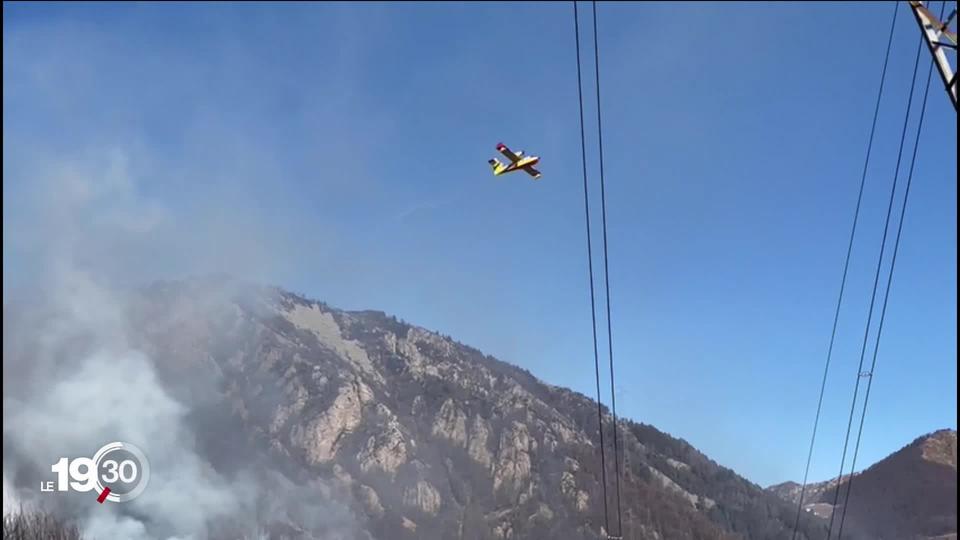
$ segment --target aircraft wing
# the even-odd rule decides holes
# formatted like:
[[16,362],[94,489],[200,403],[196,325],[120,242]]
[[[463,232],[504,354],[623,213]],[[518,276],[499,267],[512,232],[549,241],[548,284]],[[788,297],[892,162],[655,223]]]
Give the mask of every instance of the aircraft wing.
[[539,179],[541,175],[541,173],[536,169],[531,166],[526,166],[521,169],[523,170],[529,174],[535,179]]
[[502,143],[497,144],[497,150],[503,155],[507,158],[511,160],[511,162],[516,162],[521,158],[507,147]]

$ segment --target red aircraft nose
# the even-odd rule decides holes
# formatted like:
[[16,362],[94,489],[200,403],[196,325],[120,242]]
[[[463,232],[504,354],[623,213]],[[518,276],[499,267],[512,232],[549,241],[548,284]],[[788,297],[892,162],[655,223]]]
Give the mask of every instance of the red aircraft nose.
[[498,143],[496,147],[497,150],[499,151],[504,149],[505,147],[506,146],[502,143]]

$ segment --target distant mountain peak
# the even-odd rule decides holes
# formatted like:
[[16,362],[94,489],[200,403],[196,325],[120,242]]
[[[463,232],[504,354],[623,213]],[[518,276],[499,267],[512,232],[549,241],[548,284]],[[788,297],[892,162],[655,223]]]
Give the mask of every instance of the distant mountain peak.
[[[843,501],[849,500],[844,531],[868,538],[884,539],[919,538],[957,538],[957,431],[952,429],[942,429],[921,436],[885,458],[851,477],[847,475],[842,478],[839,492],[836,479],[807,485],[804,495],[804,507],[806,511],[828,519],[831,512],[843,512]],[[783,482],[767,489],[795,505],[799,503],[801,485],[795,482]],[[834,509],[833,503],[839,493],[840,504]],[[848,500],[847,489],[852,489]]]

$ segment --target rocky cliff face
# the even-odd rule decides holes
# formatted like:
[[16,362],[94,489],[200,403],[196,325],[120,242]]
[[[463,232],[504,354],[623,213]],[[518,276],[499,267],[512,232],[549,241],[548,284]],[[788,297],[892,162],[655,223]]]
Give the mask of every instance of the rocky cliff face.
[[[231,289],[210,296],[211,282],[161,283],[139,293],[126,309],[131,345],[154,361],[158,377],[176,400],[189,404],[199,453],[225,478],[253,463],[265,463],[298,486],[323,485],[325,496],[348,508],[356,525],[349,538],[401,539],[596,539],[605,537],[604,498],[599,461],[596,403],[585,396],[540,382],[529,373],[437,334],[375,311],[347,312],[274,288]],[[792,506],[715,463],[689,445],[647,425],[621,421],[623,537],[633,539],[791,538]],[[268,525],[275,537],[329,538],[312,529],[306,518],[289,517]],[[823,521],[804,515],[800,538],[823,538]],[[613,479],[613,463],[608,459],[607,477]],[[616,505],[611,482],[609,504]]]
[[[834,507],[837,484],[836,479],[809,485],[804,496],[804,510],[829,520],[832,513],[836,513],[834,531],[838,527],[848,489],[852,489],[844,523],[844,534],[880,539],[928,539],[957,538],[957,432],[953,430],[941,430],[920,437],[905,447],[853,477],[844,476],[840,484],[840,505]],[[800,486],[792,481],[767,488],[772,492],[795,505],[799,502]]]

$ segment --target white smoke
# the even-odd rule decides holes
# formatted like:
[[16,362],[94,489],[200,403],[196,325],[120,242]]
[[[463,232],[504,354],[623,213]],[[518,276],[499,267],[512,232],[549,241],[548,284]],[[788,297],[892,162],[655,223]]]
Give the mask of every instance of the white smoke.
[[3,476],[2,492],[3,500],[3,514],[6,515],[20,510],[20,502],[13,488],[9,483],[5,473]]
[[[221,456],[206,455],[201,443],[216,414],[195,418],[198,405],[217,400],[215,381],[207,388],[197,381],[169,381],[161,367],[176,359],[160,357],[138,344],[129,309],[136,297],[130,290],[155,280],[224,272],[252,280],[278,282],[303,257],[301,223],[292,213],[277,217],[275,209],[292,207],[301,194],[285,192],[272,182],[290,172],[274,163],[259,134],[242,129],[248,122],[234,123],[234,106],[219,107],[220,97],[212,88],[223,80],[210,67],[244,54],[200,62],[194,52],[158,47],[145,54],[102,27],[38,16],[33,22],[4,28],[4,112],[4,152],[4,227],[3,440],[4,512],[21,507],[42,508],[78,521],[89,538],[132,540],[204,539],[222,530],[224,522],[253,534],[263,522],[282,518],[293,509],[320,518],[332,538],[355,530],[348,511],[329,501],[322,483],[300,486],[258,469],[218,474]],[[122,504],[97,504],[93,494],[64,495],[40,492],[40,482],[53,479],[50,467],[60,457],[90,456],[104,444],[119,439],[141,447],[152,465],[150,484],[138,500]],[[162,327],[199,324],[224,301],[223,293],[198,291],[189,309],[169,313],[150,323]],[[203,114],[178,116],[175,135],[157,138],[182,102],[196,103]],[[323,251],[329,227],[316,227],[310,258]],[[306,93],[326,108],[328,100],[312,88]],[[222,90],[244,90],[238,79],[218,87]],[[170,97],[170,88],[193,89]]]
[[[166,214],[159,205],[139,197],[123,156],[115,153],[105,161],[96,160],[77,166],[37,169],[31,217],[13,224],[30,240],[31,275],[18,277],[14,302],[4,305],[4,392],[3,396],[4,512],[13,511],[26,502],[76,520],[87,538],[133,540],[206,539],[223,522],[254,535],[264,520],[286,519],[291,510],[318,520],[337,537],[344,537],[355,529],[348,512],[329,501],[321,483],[305,489],[255,470],[226,479],[214,469],[216,456],[204,456],[197,450],[195,427],[186,421],[192,403],[179,399],[160,381],[155,366],[170,359],[153,358],[132,343],[129,315],[133,293],[117,284],[138,279],[129,266],[127,246],[136,245],[136,255],[150,251],[137,241],[148,244],[164,234]],[[150,485],[142,495],[130,503],[99,505],[94,494],[55,494],[39,492],[39,482],[54,478],[49,467],[61,457],[90,457],[100,446],[115,440],[131,442],[145,451],[151,467]],[[209,297],[196,297],[189,320],[202,321],[205,312],[223,301],[221,294],[212,292]],[[212,386],[196,402],[217,392]],[[185,313],[170,313],[170,317],[185,317]]]

